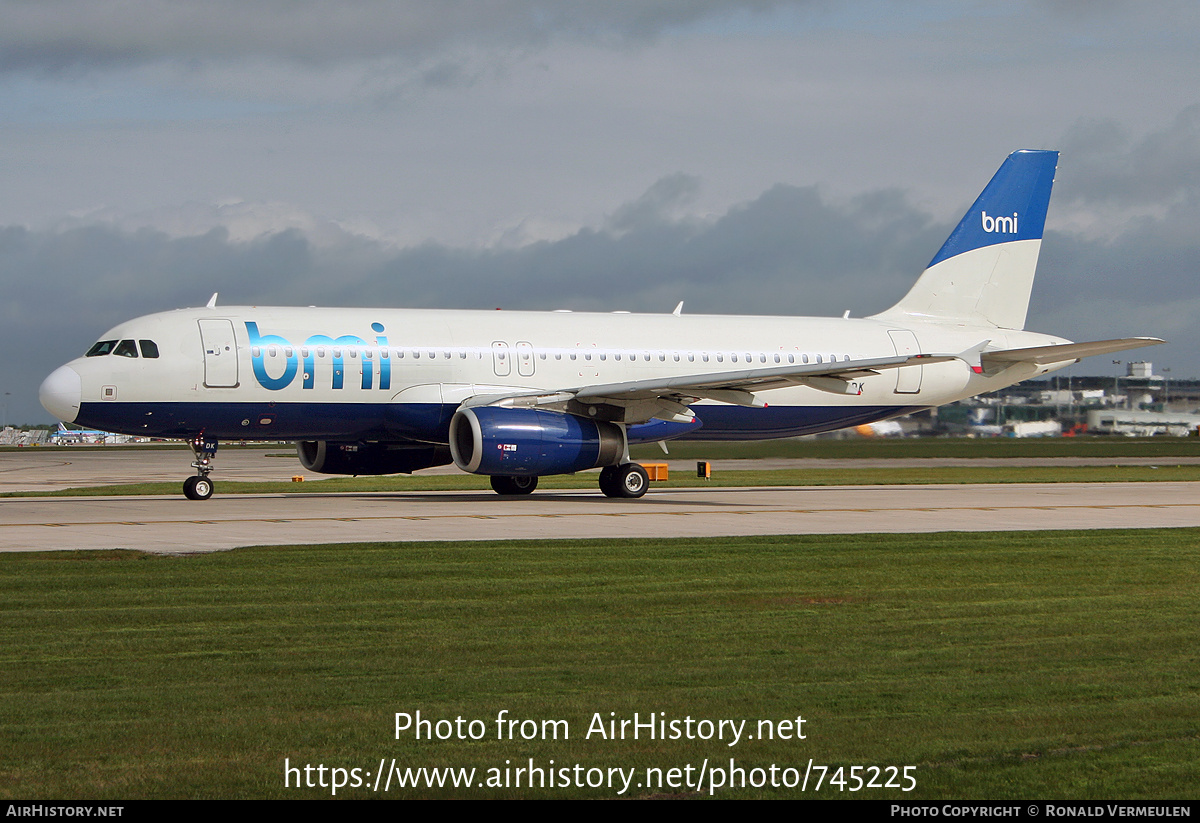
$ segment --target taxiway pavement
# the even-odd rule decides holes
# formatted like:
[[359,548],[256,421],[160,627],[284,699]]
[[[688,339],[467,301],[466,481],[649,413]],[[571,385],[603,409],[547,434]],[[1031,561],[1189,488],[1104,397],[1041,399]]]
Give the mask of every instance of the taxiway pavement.
[[392,541],[562,538],[566,537],[655,539],[723,535],[1081,529],[1200,526],[1200,483],[1131,483],[709,488],[656,488],[640,500],[612,500],[593,491],[549,490],[526,497],[502,498],[490,492],[449,492],[240,495],[216,496],[207,501],[188,501],[180,497],[13,498],[0,500],[0,551],[127,548],[164,553],[206,552],[243,546]]

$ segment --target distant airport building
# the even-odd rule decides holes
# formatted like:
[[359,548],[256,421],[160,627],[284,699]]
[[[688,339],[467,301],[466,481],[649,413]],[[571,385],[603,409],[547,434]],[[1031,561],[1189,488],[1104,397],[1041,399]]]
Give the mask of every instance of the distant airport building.
[[1122,409],[1104,409],[1087,412],[1088,430],[1093,433],[1120,434],[1130,436],[1149,436],[1160,435],[1187,436],[1197,431],[1200,426],[1200,414],[1192,413],[1146,411]]
[[1200,425],[1200,380],[1171,379],[1169,368],[1156,375],[1152,361],[1137,361],[1125,364],[1125,374],[1116,377],[1059,375],[1047,379],[1026,381],[998,392],[937,409],[935,414],[913,417],[905,429],[910,433],[941,434],[1012,437],[1070,435],[1085,433],[1149,436],[1156,435],[1182,436],[1196,434]]
[[0,446],[29,446],[41,444],[47,441],[50,431],[43,429],[22,430],[7,425],[0,432]]

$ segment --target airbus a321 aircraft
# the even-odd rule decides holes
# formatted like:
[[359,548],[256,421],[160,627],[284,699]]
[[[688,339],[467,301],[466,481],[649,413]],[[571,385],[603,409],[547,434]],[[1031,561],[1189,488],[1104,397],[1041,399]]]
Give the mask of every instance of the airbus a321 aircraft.
[[206,499],[213,493],[213,460],[219,440],[298,440],[299,461],[311,472],[354,475],[404,473],[452,462],[467,472],[488,475],[499,494],[528,494],[540,477],[599,468],[599,488],[610,497],[640,498],[649,485],[646,471],[628,458],[629,444],[673,439],[744,440],[790,437],[879,421],[988,392],[1067,366],[1082,357],[1164,342],[1144,337],[1078,343],[1023,330],[1058,156],[1055,151],[1019,151],[1010,155],[905,297],[881,314],[860,319],[684,315],[680,307],[668,314],[226,307],[215,304],[140,317],[111,329],[81,357],[53,371],[40,386],[40,402],[59,419],[106,431],[187,440],[195,453],[195,473],[183,485],[188,499]]

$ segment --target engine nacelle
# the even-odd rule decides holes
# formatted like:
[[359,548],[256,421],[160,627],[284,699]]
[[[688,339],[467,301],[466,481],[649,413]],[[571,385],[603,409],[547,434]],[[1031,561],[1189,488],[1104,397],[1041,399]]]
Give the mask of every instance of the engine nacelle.
[[297,443],[298,456],[304,468],[319,473],[353,475],[377,475],[401,473],[410,473],[416,470],[451,463],[451,458],[448,447],[426,444],[404,443],[301,441]]
[[512,476],[535,476],[570,473],[619,463],[625,452],[625,436],[621,427],[609,422],[591,420],[568,414],[535,409],[482,406],[458,409],[450,423],[450,449],[455,463],[460,469],[477,474]]

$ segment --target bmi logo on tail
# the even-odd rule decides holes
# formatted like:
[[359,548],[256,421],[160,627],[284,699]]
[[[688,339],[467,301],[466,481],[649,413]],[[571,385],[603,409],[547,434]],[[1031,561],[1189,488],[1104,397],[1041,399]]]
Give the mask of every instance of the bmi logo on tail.
[[1011,218],[1004,216],[990,217],[986,211],[982,211],[982,228],[984,232],[991,233],[1017,233],[1018,229],[1018,213],[1014,212]]

